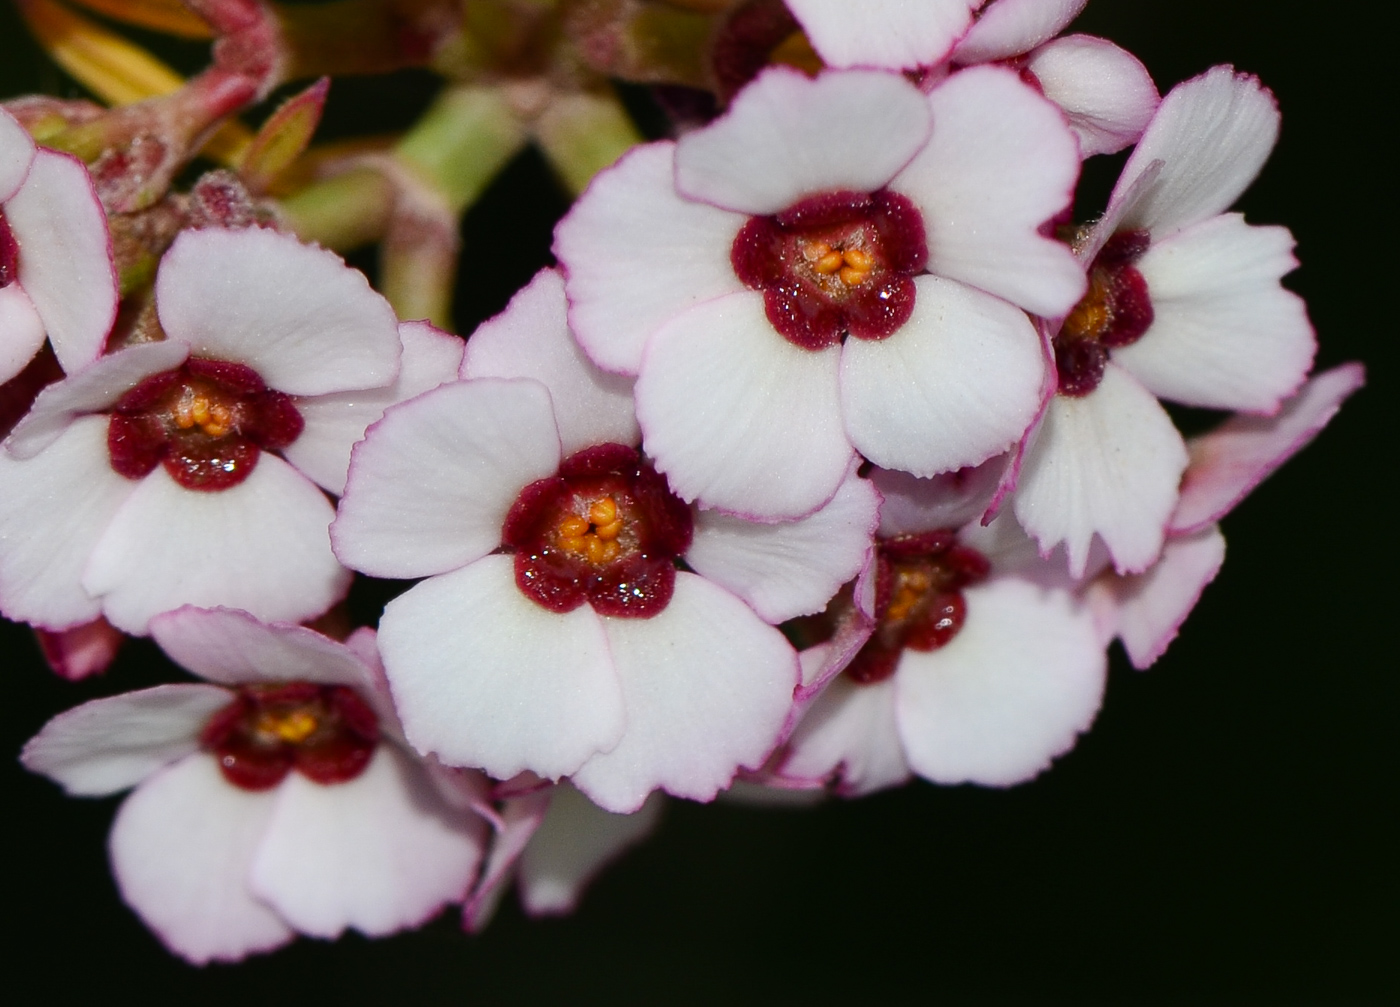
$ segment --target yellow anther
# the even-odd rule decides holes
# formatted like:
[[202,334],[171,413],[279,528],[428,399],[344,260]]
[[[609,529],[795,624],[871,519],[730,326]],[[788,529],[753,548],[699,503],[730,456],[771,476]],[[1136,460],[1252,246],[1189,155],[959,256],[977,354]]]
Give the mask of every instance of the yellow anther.
[[865,281],[869,274],[867,270],[860,269],[850,266],[843,266],[839,272],[839,276],[842,282],[847,286],[855,286],[859,285]]
[[597,536],[591,536],[586,540],[587,546],[586,551],[587,559],[594,564],[601,564],[609,562],[619,555],[621,546],[615,541],[605,540]]
[[595,530],[596,536],[601,539],[611,541],[617,538],[621,532],[623,527],[623,522],[619,517],[606,524],[598,525]]
[[816,241],[802,244],[802,254],[805,260],[810,263],[814,263],[828,254],[832,251],[831,246],[824,242]]
[[1090,287],[1083,299],[1072,309],[1062,326],[1062,333],[1071,338],[1080,339],[1096,337],[1108,328],[1111,319],[1108,303],[1108,288],[1099,271],[1091,274]]
[[597,526],[609,524],[615,521],[618,515],[618,509],[615,501],[610,497],[606,497],[593,503],[589,509],[588,518],[591,523]]
[[897,575],[894,595],[886,612],[886,618],[890,621],[900,621],[908,617],[923,598],[933,583],[927,573],[921,570],[899,571]]
[[298,709],[285,714],[265,713],[259,719],[257,725],[258,732],[275,737],[283,741],[294,744],[302,743],[315,732],[319,726],[318,720],[310,712]]
[[588,531],[590,524],[589,519],[576,515],[571,515],[561,520],[558,526],[559,534],[563,540],[582,538]]
[[833,274],[843,267],[844,259],[841,253],[833,250],[823,255],[813,263],[813,269],[820,274],[827,275]]
[[848,266],[858,270],[867,272],[874,266],[874,256],[869,252],[861,248],[849,248],[844,251],[843,256],[844,261]]

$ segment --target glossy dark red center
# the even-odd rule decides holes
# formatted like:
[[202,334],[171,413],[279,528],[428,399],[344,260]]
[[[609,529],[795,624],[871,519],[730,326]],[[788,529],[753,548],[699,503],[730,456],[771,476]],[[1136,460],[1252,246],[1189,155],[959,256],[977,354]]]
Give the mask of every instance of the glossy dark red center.
[[737,277],[750,288],[763,292],[767,317],[780,334],[803,349],[820,350],[835,344],[848,335],[866,339],[884,339],[899,329],[912,314],[916,291],[913,277],[925,269],[928,254],[922,215],[908,199],[887,189],[871,193],[838,191],[807,198],[777,215],[750,218],[740,230],[732,246],[731,261]]
[[126,394],[113,409],[107,436],[112,469],[129,479],[144,478],[160,463],[178,484],[190,490],[219,491],[238,485],[251,474],[261,451],[288,447],[302,432],[303,420],[290,397],[267,388],[256,371],[237,363],[192,358],[179,368],[149,377]]
[[882,681],[893,675],[903,649],[930,652],[948,644],[963,626],[967,610],[963,589],[986,578],[991,566],[982,554],[956,542],[953,531],[942,530],[877,540],[875,608],[879,620],[873,634],[844,673],[862,685]]
[[1152,324],[1154,313],[1145,279],[1133,265],[1149,248],[1149,234],[1140,230],[1116,234],[1108,241],[1089,267],[1089,291],[1069,314],[1054,341],[1060,395],[1082,397],[1097,388],[1102,379],[1111,349],[1128,345],[1138,340]]
[[257,791],[277,786],[293,768],[315,782],[328,785],[350,781],[362,773],[370,761],[379,738],[378,719],[369,705],[348,687],[303,682],[270,685],[250,685],[239,688],[233,701],[212,717],[201,734],[201,746],[215,756],[226,780],[243,789]]
[[18,266],[19,246],[9,226],[2,209],[0,209],[0,288],[4,288],[16,280],[18,276]]
[[640,618],[653,616],[666,608],[674,589],[677,559],[689,546],[694,526],[690,508],[670,491],[668,484],[634,448],[608,443],[586,449],[566,459],[555,476],[532,483],[523,490],[509,512],[503,530],[504,545],[514,552],[516,581],[523,594],[553,612],[569,612],[586,601],[601,615]]

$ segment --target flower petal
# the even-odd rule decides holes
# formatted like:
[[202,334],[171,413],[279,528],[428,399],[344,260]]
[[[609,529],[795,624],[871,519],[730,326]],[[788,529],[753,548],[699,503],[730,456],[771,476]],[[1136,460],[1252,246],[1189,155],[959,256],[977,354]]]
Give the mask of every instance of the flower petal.
[[135,635],[145,635],[151,617],[187,605],[240,608],[261,619],[294,622],[320,615],[346,594],[351,576],[332,556],[326,529],[334,513],[321,491],[280,458],[264,451],[249,477],[239,485],[217,492],[196,492],[180,488],[160,466],[140,481],[114,517],[94,550],[83,577],[83,589],[102,598],[103,613],[113,625]]
[[118,290],[106,217],[83,163],[73,156],[41,148],[36,154],[23,185],[3,207],[10,229],[21,247],[18,279],[44,323],[54,352],[65,371],[71,373],[95,361],[102,352],[117,312]]
[[493,917],[501,899],[515,874],[515,868],[527,844],[541,825],[554,792],[565,785],[561,784],[505,800],[500,814],[501,825],[491,844],[489,854],[479,880],[463,906],[463,927],[470,932],[478,933],[485,929]]
[[20,761],[32,772],[41,773],[63,786],[68,794],[76,796],[104,796],[138,784],[155,771],[196,751],[200,733],[211,715],[231,702],[229,691],[212,685],[179,683],[94,700],[55,716],[24,747]]
[[936,276],[919,276],[913,315],[901,330],[883,341],[847,339],[841,357],[841,390],[846,430],[854,447],[877,465],[925,477],[981,463],[1013,446],[1035,418],[1043,400],[1047,366],[1040,339],[1029,318],[1011,304],[959,283]]
[[54,673],[69,681],[78,681],[104,672],[110,667],[127,637],[100,616],[97,619],[62,630],[35,629],[35,636],[46,663]]
[[1314,377],[1273,417],[1235,416],[1210,433],[1193,439],[1188,444],[1191,460],[1181,487],[1181,499],[1171,520],[1171,531],[1185,535],[1203,529],[1225,515],[1278,467],[1313,440],[1337,412],[1343,402],[1365,382],[1364,368],[1358,363],[1345,364]]
[[135,346],[103,357],[95,363],[72,375],[43,389],[27,415],[17,425],[5,444],[8,453],[19,458],[32,458],[51,444],[80,414],[104,410],[114,404],[128,391],[145,378],[180,366],[189,355],[189,347],[181,342],[163,341]]
[[879,532],[884,538],[939,529],[956,529],[980,517],[986,510],[993,495],[998,489],[1007,460],[1005,456],[997,456],[978,466],[960,469],[930,478],[918,478],[907,473],[878,468],[871,473],[871,480],[882,497]]
[[1159,95],[1146,69],[1136,57],[1106,40],[1080,34],[1054,40],[1033,52],[1025,65],[1041,86],[1044,95],[1064,111],[1070,127],[1078,139],[1081,157],[1114,153],[1138,141],[1159,104]]
[[1111,597],[1114,628],[1135,668],[1145,669],[1164,653],[1207,586],[1219,572],[1225,556],[1225,541],[1217,526],[1212,525],[1192,535],[1169,538],[1157,563],[1141,574],[1124,577],[1110,575],[1102,580]]
[[556,473],[561,456],[549,392],[533,379],[479,379],[445,385],[388,410],[354,449],[347,486],[331,533],[337,555],[350,567],[381,577],[417,577],[449,571],[480,558],[499,546],[504,519],[523,486]]
[[1235,73],[1230,66],[1218,66],[1173,88],[1165,97],[1124,168],[1110,200],[1110,212],[1124,199],[1140,172],[1157,159],[1164,163],[1155,183],[1136,194],[1131,206],[1122,212],[1121,229],[1148,229],[1155,239],[1218,214],[1232,205],[1258,174],[1278,137],[1279,114],[1274,96],[1252,76]]
[[845,677],[834,678],[807,710],[792,737],[780,764],[779,777],[793,781],[830,782],[841,796],[860,796],[905,783],[912,774],[903,752],[895,717],[895,684],[892,680],[866,685],[856,683]]
[[288,943],[296,935],[270,907],[255,899],[247,883],[249,867],[275,805],[274,793],[246,791],[226,783],[213,757],[197,753],[155,775],[136,790],[119,808],[109,840],[113,869],[123,897],[171,950],[194,964],[235,960]]
[[504,312],[480,326],[470,337],[460,377],[534,378],[549,390],[564,457],[588,446],[605,443],[637,444],[642,437],[635,418],[631,379],[602,371],[589,360],[568,327],[567,308],[562,277],[556,270],[543,270],[513,298]]
[[461,338],[442,331],[425,322],[405,322],[398,325],[403,354],[397,380],[382,388],[297,399],[296,404],[305,424],[299,437],[283,451],[284,456],[306,475],[332,493],[343,494],[352,447],[363,437],[369,425],[381,418],[385,409],[455,379],[466,347]]
[[927,96],[935,121],[931,140],[889,186],[913,200],[922,212],[929,245],[928,271],[970,284],[1047,318],[1063,315],[1079,300],[1085,288],[1084,274],[1067,245],[1040,234],[1041,227],[1070,204],[1080,165],[1078,146],[1059,109],[1004,67],[974,67],[954,74]]
[[519,869],[520,898],[527,912],[534,916],[564,914],[574,909],[587,886],[598,873],[655,829],[664,804],[661,794],[654,794],[633,814],[615,814],[599,808],[575,788],[565,783],[554,789],[543,823],[524,850]]
[[806,196],[835,189],[867,192],[881,188],[914,157],[930,136],[930,111],[917,88],[898,74],[864,70],[825,73],[814,79],[785,66],[765,70],[733,100],[726,114],[705,128],[687,134],[675,146],[676,190],[683,196],[740,213],[756,215],[776,214]]
[[251,888],[300,932],[327,939],[338,936],[349,926],[372,938],[423,923],[450,902],[464,898],[485,850],[485,825],[478,817],[448,808],[419,766],[392,745],[381,743],[365,770],[352,780],[334,785],[321,785],[293,772],[279,788],[276,808],[251,868]]
[[1042,589],[1013,579],[1002,579],[966,589],[967,619],[960,631],[945,647],[927,654],[905,650],[896,677],[896,715],[909,764],[922,777],[944,784],[971,782],[1002,787],[1027,780],[1047,768],[1052,759],[1068,750],[1092,722],[1102,700],[1107,662],[1088,608],[1075,605],[1067,592]]
[[798,662],[792,648],[777,630],[760,621],[743,602],[697,575],[679,572],[670,604],[656,616],[644,619],[602,619],[616,666],[626,710],[626,730],[616,748],[591,758],[573,776],[574,784],[604,809],[625,814],[639,810],[650,792],[660,787],[677,796],[706,801],[730,783],[739,767],[757,768],[774,747],[785,722],[798,678]]
[[1156,399],[1123,370],[1110,362],[1097,389],[1082,398],[1055,396],[1027,456],[1013,503],[1016,518],[1039,542],[1044,555],[1061,542],[1066,543],[1071,573],[1081,577],[1088,563],[1091,541],[1096,533],[1103,539],[1121,573],[1145,569],[1160,553],[1166,524],[1176,505],[1180,480],[1188,459],[1182,438]]
[[29,134],[10,113],[0,108],[0,204],[8,201],[24,181],[36,152],[34,143]]
[[788,0],[787,4],[825,64],[836,67],[872,66],[898,70],[928,66],[941,62],[971,23],[971,14],[984,0],[923,0],[917,4],[899,0],[864,0],[858,5],[841,0]]
[[1139,341],[1113,351],[1113,359],[1159,397],[1207,408],[1271,412],[1304,382],[1317,345],[1302,299],[1279,284],[1280,278],[1297,266],[1291,234],[1283,227],[1249,227],[1239,214],[1223,214],[1177,232],[1150,247],[1136,265],[1148,284],[1155,320]]
[[190,342],[196,355],[242,363],[257,371],[270,387],[291,395],[314,395],[385,386],[395,379],[401,351],[394,312],[359,271],[350,268],[334,253],[263,228],[211,229],[182,231],[162,261],[156,283],[157,308],[163,328],[173,338]]
[[638,414],[647,451],[681,498],[761,520],[790,519],[812,513],[834,494],[847,472],[854,453],[842,428],[838,392],[839,347],[809,352],[779,337],[765,317],[762,294],[746,291],[702,304],[675,319],[652,338],[636,388]]
[[204,609],[188,606],[153,617],[149,626],[150,634],[172,660],[200,677],[226,685],[266,682],[277,683],[292,680],[349,686],[369,696],[374,690],[374,672],[350,647],[303,626],[285,624],[269,625],[242,611],[227,609]]
[[638,372],[646,339],[666,321],[701,302],[744,289],[731,265],[730,250],[746,217],[677,196],[674,183],[674,143],[660,142],[633,148],[612,167],[600,173],[555,229],[554,252],[565,272],[570,327],[592,360],[606,370],[633,375]]
[[684,559],[697,572],[747,601],[765,621],[775,624],[797,616],[819,612],[842,585],[855,578],[867,560],[878,521],[880,498],[869,480],[858,478],[852,471],[831,500],[805,519],[777,524],[759,524],[712,511],[697,513],[693,542]]
[[952,61],[964,65],[999,61],[1024,54],[1057,36],[1086,6],[1087,0],[994,0],[981,13],[977,20],[953,50]]
[[8,617],[57,630],[92,621],[101,614],[101,603],[82,588],[81,577],[91,554],[110,523],[132,491],[135,485],[112,470],[109,462],[106,417],[86,417],[73,422],[45,452],[21,462],[0,451],[0,606]]
[[22,372],[45,342],[45,326],[20,284],[12,283],[0,289],[0,385]]
[[418,751],[435,753],[448,765],[479,766],[498,779],[506,779],[527,768],[547,778],[570,774],[595,753],[613,748],[624,730],[623,700],[600,620],[586,604],[564,615],[550,612],[524,596],[516,586],[513,558],[496,554],[420,584],[387,605],[380,626],[380,648],[407,736]]

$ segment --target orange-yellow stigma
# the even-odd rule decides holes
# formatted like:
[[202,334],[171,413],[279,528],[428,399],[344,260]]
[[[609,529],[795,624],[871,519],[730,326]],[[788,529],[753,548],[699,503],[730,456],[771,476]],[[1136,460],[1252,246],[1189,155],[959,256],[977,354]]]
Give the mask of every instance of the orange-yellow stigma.
[[803,244],[802,255],[814,271],[823,276],[837,275],[846,286],[856,286],[864,282],[874,264],[874,257],[862,248],[833,249],[827,242],[813,241]]
[[920,569],[901,569],[896,571],[896,580],[891,601],[885,613],[886,620],[890,622],[899,622],[909,617],[915,608],[924,598],[932,586],[932,580],[928,572]]
[[574,514],[564,517],[557,526],[558,542],[563,549],[582,556],[592,563],[601,564],[615,560],[621,552],[621,543],[617,541],[624,525],[623,518],[614,499],[610,496],[595,501],[590,505],[586,516]]
[[217,438],[229,433],[233,426],[233,413],[227,404],[204,392],[187,389],[173,408],[173,417],[177,427],[185,431],[198,426],[202,432],[211,437]]
[[284,713],[267,711],[257,719],[256,728],[257,732],[293,744],[301,743],[313,734],[320,725],[315,716],[303,709],[297,709]]

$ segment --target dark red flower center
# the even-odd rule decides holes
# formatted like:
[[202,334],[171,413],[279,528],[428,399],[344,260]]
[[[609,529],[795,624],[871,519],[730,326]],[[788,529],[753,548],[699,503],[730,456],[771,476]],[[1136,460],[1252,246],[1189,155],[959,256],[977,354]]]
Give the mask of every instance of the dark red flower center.
[[1152,324],[1154,314],[1146,282],[1134,265],[1149,247],[1149,232],[1139,230],[1115,234],[1097,255],[1089,269],[1089,289],[1084,297],[1071,311],[1054,341],[1060,395],[1082,398],[1100,385],[1111,348],[1126,346],[1138,340]]
[[368,765],[379,739],[378,718],[368,704],[348,687],[303,682],[270,685],[250,685],[239,688],[233,701],[215,714],[205,726],[200,739],[202,747],[216,756],[225,779],[245,790],[264,790],[278,785],[293,768],[319,784],[343,783],[358,777]]
[[962,589],[985,579],[991,566],[982,554],[956,542],[953,531],[942,530],[877,540],[875,609],[879,620],[874,633],[844,672],[848,677],[864,685],[882,681],[894,674],[900,654],[906,648],[927,653],[942,647],[955,637],[966,619],[966,603]]
[[0,209],[0,288],[6,287],[17,279],[19,246],[10,229],[2,209]]
[[545,608],[563,614],[587,601],[601,615],[642,618],[658,614],[669,603],[674,587],[677,559],[689,546],[694,525],[690,508],[671,492],[664,478],[632,447],[606,443],[580,451],[564,461],[556,475],[525,486],[509,512],[503,530],[504,545],[514,552],[516,582],[523,593]]
[[144,478],[160,463],[178,484],[190,490],[215,491],[238,485],[251,474],[261,451],[288,447],[302,431],[303,420],[289,396],[267,388],[256,371],[237,363],[192,358],[179,368],[149,377],[123,396],[113,409],[107,434],[112,469],[130,479]]
[[807,198],[775,216],[751,217],[740,230],[732,246],[731,261],[737,277],[749,287],[763,292],[767,317],[782,336],[804,349],[819,350],[835,344],[847,335],[865,339],[884,339],[899,329],[912,314],[916,291],[913,277],[925,269],[928,254],[922,215],[908,199],[887,189],[871,193],[838,191]]

